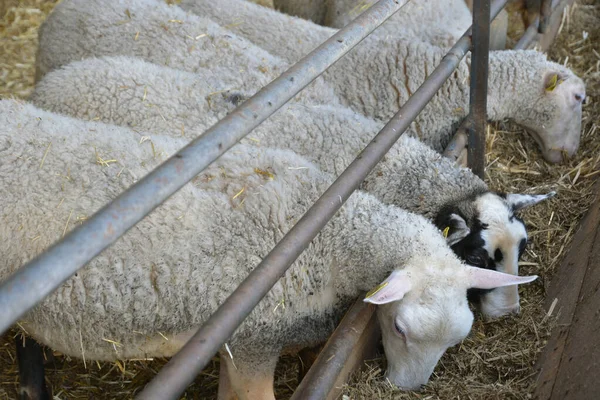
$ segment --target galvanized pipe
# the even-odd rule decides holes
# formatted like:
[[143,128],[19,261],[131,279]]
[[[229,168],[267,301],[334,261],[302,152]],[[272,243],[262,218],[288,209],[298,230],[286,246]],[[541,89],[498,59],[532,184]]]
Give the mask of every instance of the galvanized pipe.
[[543,34],[546,32],[552,13],[552,0],[541,0],[540,15],[539,27],[538,28],[539,33]]
[[223,119],[96,213],[84,223],[42,254],[22,267],[0,285],[0,333],[4,332],[23,315],[63,283],[78,270],[129,230],[133,226],[204,169],[293,97],[410,0],[381,0],[351,23],[342,29]]
[[487,113],[487,96],[489,61],[490,17],[490,0],[475,0],[473,6],[472,45],[471,54],[470,111],[468,117],[468,166],[476,175],[483,179],[485,166],[485,145]]
[[[556,18],[564,9],[568,5],[574,1],[572,0],[561,0],[551,11],[546,19],[546,25],[544,28],[544,32],[542,32],[540,27],[543,16],[538,15],[534,21],[526,30],[523,35],[514,47],[517,50],[521,50],[528,49],[531,45],[538,37],[538,33],[546,33],[549,24],[551,24],[554,18]],[[551,0],[546,3],[551,4]]]
[[538,35],[538,28],[540,19],[538,15],[531,25],[529,25],[522,36],[519,40],[514,47],[515,50],[524,50],[528,49],[533,42],[534,42]]
[[[407,101],[399,111],[366,147],[359,155],[261,262],[211,316],[198,331],[164,367],[136,398],[141,399],[176,399],[186,388],[260,301],[303,251],[394,144],[454,71],[471,46],[470,29],[450,50],[427,79]],[[492,19],[500,12],[507,0],[495,0],[492,9]]]

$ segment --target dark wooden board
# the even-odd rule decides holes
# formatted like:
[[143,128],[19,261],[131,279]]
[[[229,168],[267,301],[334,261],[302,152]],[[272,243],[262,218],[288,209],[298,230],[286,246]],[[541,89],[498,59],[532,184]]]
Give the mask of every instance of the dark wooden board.
[[539,372],[535,394],[535,399],[591,399],[600,398],[600,312],[600,180],[595,187],[596,199],[581,223],[575,235],[570,249],[551,283],[547,294],[546,307],[548,311],[554,305],[553,314],[558,316],[558,324],[535,367]]

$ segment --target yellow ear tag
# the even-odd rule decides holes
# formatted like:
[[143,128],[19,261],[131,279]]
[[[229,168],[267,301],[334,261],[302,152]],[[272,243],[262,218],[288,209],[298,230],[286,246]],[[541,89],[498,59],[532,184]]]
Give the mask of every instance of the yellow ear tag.
[[443,237],[446,238],[448,237],[450,227],[449,226],[445,228],[442,233],[443,233]]
[[376,287],[371,290],[366,294],[365,299],[369,298],[373,296],[388,285],[390,283],[388,282],[387,281],[380,284]]
[[546,87],[546,91],[551,92],[563,81],[558,79],[558,75],[555,74],[550,80],[547,86]]

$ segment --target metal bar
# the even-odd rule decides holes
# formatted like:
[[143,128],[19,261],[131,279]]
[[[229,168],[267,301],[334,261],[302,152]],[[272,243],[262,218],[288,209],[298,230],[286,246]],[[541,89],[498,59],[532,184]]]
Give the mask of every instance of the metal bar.
[[468,137],[468,131],[467,126],[468,122],[468,118],[465,118],[461,123],[449,144],[447,146],[442,154],[445,157],[450,159],[455,162],[459,162],[459,160],[462,156],[467,147]]
[[489,63],[490,10],[490,0],[474,0],[473,10],[472,43],[470,94],[470,107],[468,129],[468,166],[480,178],[484,179],[485,157],[485,132],[487,116],[487,94]]
[[567,6],[574,2],[574,0],[561,0],[552,10],[546,21],[547,23],[546,27],[544,28],[545,32],[539,36],[540,16],[538,15],[534,21],[526,30],[521,38],[515,46],[514,49],[518,50],[522,50],[530,48],[532,43],[537,42],[541,42],[541,51],[545,51],[545,50],[554,38],[553,36],[551,40],[544,37],[548,35],[556,35],[558,27],[560,23],[559,19],[566,6]]
[[531,25],[528,26],[523,35],[519,40],[514,47],[515,50],[524,50],[528,49],[533,42],[534,42],[538,35],[538,28],[540,19],[538,15]]
[[350,24],[342,29],[239,107],[138,182],[45,252],[21,268],[0,285],[0,333],[6,331],[17,319],[47,296],[90,260],[114,242],[134,225],[209,165],[288,101],[404,5],[409,0],[381,0]]
[[[145,388],[136,398],[141,399],[174,399],[184,390],[272,287],[349,197],[409,126],[456,68],[471,46],[470,29],[450,50],[427,79],[407,101],[399,111],[366,147],[359,155],[261,262],[211,316],[196,333]],[[492,9],[492,19],[496,16],[504,6],[507,0],[495,0]]]
[[[361,339],[368,333],[366,329],[377,325],[375,321],[375,306],[363,302],[362,295],[346,314],[328,341],[309,371],[295,391],[290,400],[319,400],[331,397],[330,393],[347,363],[351,360],[352,356],[357,356],[355,349]],[[373,335],[376,339],[379,335]]]
[[546,33],[547,28],[553,11],[552,8],[552,0],[541,0],[540,15],[539,27],[538,28],[539,33],[543,34]]

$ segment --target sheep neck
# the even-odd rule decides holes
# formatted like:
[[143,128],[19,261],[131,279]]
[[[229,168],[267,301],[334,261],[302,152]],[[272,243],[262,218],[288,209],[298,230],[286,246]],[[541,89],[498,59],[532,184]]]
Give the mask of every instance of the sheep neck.
[[495,120],[513,119],[517,121],[521,119],[521,115],[529,109],[536,100],[535,82],[537,77],[536,73],[539,68],[536,64],[540,62],[537,56],[523,57],[522,51],[491,51],[489,61],[488,98],[488,119]]
[[327,229],[322,233],[321,240],[336,243],[331,265],[331,274],[338,298],[355,297],[362,291],[368,291],[384,280],[392,270],[418,265],[414,261],[417,256],[421,261],[438,259],[453,258],[452,252],[448,249],[436,228],[422,217],[382,203],[366,193],[357,192],[329,224]]

